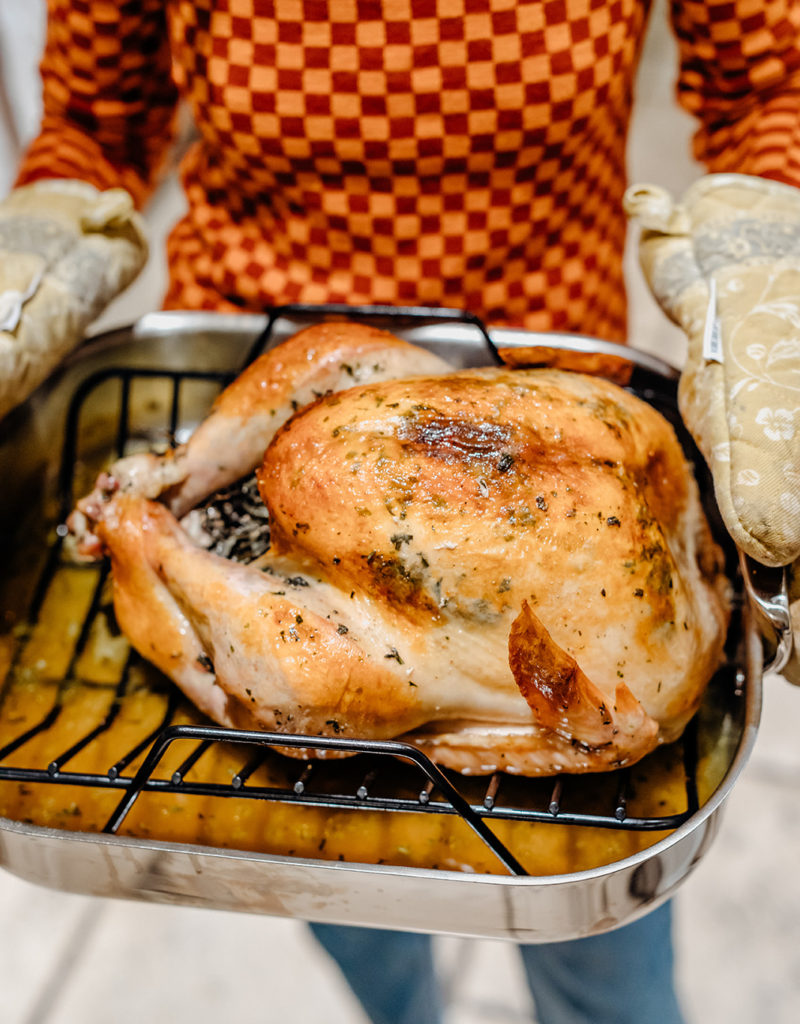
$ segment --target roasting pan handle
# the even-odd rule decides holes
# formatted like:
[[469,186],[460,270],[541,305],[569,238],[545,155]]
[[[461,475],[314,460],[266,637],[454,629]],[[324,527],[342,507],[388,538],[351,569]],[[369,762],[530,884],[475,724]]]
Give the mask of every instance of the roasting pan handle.
[[408,306],[290,303],[265,309],[269,320],[249,350],[240,368],[240,373],[269,347],[276,323],[282,318],[297,319],[309,323],[320,323],[333,318],[377,324],[386,323],[392,326],[432,323],[461,323],[475,328],[482,339],[493,364],[504,365],[495,343],[483,320],[475,314],[457,307],[424,307]]
[[788,574],[786,567],[773,568],[762,565],[740,550],[739,555],[744,587],[769,656],[764,661],[763,672],[780,672],[788,662],[793,650],[792,628],[789,605]]

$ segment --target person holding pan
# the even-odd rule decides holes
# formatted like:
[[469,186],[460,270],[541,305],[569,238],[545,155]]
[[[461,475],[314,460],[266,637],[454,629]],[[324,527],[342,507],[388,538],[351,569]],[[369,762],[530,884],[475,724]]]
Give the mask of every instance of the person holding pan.
[[[169,236],[166,309],[257,310],[290,302],[465,307],[489,324],[572,331],[620,342],[628,340],[622,262],[625,234],[625,146],[636,66],[650,5],[639,0],[126,0],[48,0],[47,40],[41,68],[44,92],[43,125],[22,160],[15,188],[0,206],[0,410],[4,415],[36,387],[145,262],[148,248],[138,212],[159,181],[181,116],[188,112],[196,133],[179,166],[187,209]],[[737,542],[768,564],[790,565],[800,557],[798,497],[797,300],[792,275],[799,259],[800,109],[800,0],[675,0],[670,11],[679,46],[678,101],[699,120],[694,153],[717,181],[677,204],[656,189],[628,192],[627,209],[643,223],[643,257],[656,297],[691,336],[681,406],[712,467],[725,516]],[[607,935],[520,949],[542,1024],[677,1024],[683,1019],[673,987],[669,904]],[[435,1024],[442,1014],[428,936],[313,926],[376,1024]],[[761,398],[732,420],[726,413],[728,396],[748,394],[741,353],[770,372],[758,376]],[[716,177],[729,174],[783,184],[776,193]],[[751,435],[760,454],[754,463],[741,461]],[[757,334],[769,316],[782,321],[764,336]],[[773,494],[766,518],[758,503]],[[736,333],[744,321],[757,336]]]

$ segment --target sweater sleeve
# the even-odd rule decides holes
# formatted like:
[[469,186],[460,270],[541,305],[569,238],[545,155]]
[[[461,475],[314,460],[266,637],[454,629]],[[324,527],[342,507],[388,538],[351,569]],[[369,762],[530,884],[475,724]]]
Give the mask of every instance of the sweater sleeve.
[[178,95],[171,74],[170,48],[165,14],[166,0],[48,0],[48,17],[45,49],[40,67],[43,87],[43,117],[40,132],[27,150],[18,173],[17,185],[43,178],[78,178],[103,189],[118,186],[128,189],[139,206],[149,194],[172,137]]
[[737,172],[771,178],[800,186],[800,0],[672,0],[672,22],[679,43],[680,67],[677,91],[680,104],[701,122],[694,139],[694,156],[713,172]]

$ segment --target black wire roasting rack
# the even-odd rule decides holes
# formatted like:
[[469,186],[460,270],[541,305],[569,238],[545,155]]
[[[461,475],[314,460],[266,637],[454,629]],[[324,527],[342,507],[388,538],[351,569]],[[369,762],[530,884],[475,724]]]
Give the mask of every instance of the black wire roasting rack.
[[[164,681],[164,710],[162,720],[131,746],[116,750],[105,772],[71,770],[71,762],[91,744],[114,735],[115,723],[140,656],[130,650],[105,717],[45,763],[19,762],[27,744],[56,727],[67,711],[58,695],[49,711],[0,749],[0,781],[89,787],[118,793],[120,799],[102,831],[116,833],[139,797],[152,792],[280,802],[324,808],[457,815],[468,824],[511,874],[526,874],[522,866],[489,825],[492,820],[523,821],[641,831],[673,831],[698,811],[698,731],[694,720],[677,743],[684,780],[684,807],[675,813],[640,817],[628,810],[632,770],[624,768],[608,775],[601,805],[585,805],[581,778],[564,776],[533,780],[496,773],[484,778],[469,778],[441,769],[415,747],[402,742],[301,736],[230,729],[207,724],[183,724],[175,721],[182,697]],[[58,488],[61,513],[30,603],[27,631],[21,635],[13,655],[10,677],[21,660],[49,593],[64,568],[96,574],[89,610],[80,625],[64,684],[76,677],[78,662],[100,615],[109,615],[105,590],[108,567],[78,566],[66,554],[64,522],[77,497],[76,468],[83,459],[81,417],[86,399],[99,387],[117,387],[114,457],[126,454],[142,433],[132,416],[131,392],[143,381],[158,381],[168,389],[164,421],[154,433],[170,445],[192,428],[182,418],[183,393],[194,382],[221,390],[235,374],[189,369],[111,366],[85,379],[75,391],[67,414]],[[451,311],[327,308],[325,313],[401,325],[455,321],[476,327],[488,347],[487,364],[497,361],[497,355],[486,328],[473,317]],[[240,765],[228,783],[212,781],[203,774],[203,757],[212,746],[223,743],[241,748]],[[675,410],[674,385],[645,372],[631,387],[679,424]],[[313,307],[295,306],[272,311],[266,329],[249,351],[246,363],[272,343],[275,324],[282,319],[306,321],[320,315]],[[740,696],[744,675],[737,660],[737,617],[734,613],[729,655],[713,684]],[[266,786],[250,781],[260,767],[271,760],[281,763],[283,784]],[[322,757],[304,762],[276,753],[274,747],[313,749]],[[178,767],[165,775],[162,766],[168,751],[190,749]],[[347,759],[325,760],[325,753],[354,753]]]

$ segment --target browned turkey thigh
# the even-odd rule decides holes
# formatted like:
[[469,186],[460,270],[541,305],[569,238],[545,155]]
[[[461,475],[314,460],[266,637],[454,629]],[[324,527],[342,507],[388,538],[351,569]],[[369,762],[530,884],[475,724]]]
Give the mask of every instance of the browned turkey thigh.
[[[258,482],[272,519],[272,549],[255,564],[239,566],[195,547],[165,504],[151,500],[149,488],[123,487],[85,504],[94,532],[112,559],[117,615],[133,644],[173,679],[204,711],[222,723],[320,735],[405,738],[444,764],[466,772],[510,771],[527,774],[602,770],[631,762],[682,731],[720,658],[727,617],[725,583],[691,474],[671,427],[652,408],[606,381],[558,371],[491,369],[368,383],[319,397],[284,424],[267,447]],[[198,492],[185,477],[180,494]]]

